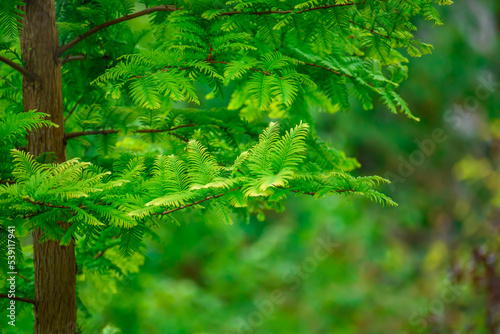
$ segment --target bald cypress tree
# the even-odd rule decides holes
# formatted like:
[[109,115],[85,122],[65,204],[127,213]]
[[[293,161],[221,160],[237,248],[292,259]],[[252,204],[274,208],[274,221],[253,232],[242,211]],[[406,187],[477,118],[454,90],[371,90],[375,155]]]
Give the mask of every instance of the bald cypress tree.
[[[320,109],[331,113],[362,107],[369,110],[378,99],[392,112],[416,118],[396,89],[407,77],[408,58],[430,53],[432,47],[414,38],[414,18],[421,17],[441,25],[436,6],[452,2],[441,0],[356,0],[217,1],[207,0],[182,0],[170,3],[156,0],[32,0],[24,1],[10,0],[0,3],[0,142],[0,235],[2,276],[17,272],[17,303],[33,304],[36,333],[75,333],[77,329],[77,306],[84,307],[77,297],[76,276],[84,270],[121,270],[102,255],[109,249],[118,249],[125,258],[141,250],[144,241],[163,220],[181,223],[179,211],[193,210],[201,220],[214,218],[224,224],[232,224],[234,217],[262,216],[265,210],[283,210],[288,196],[362,195],[382,204],[396,205],[391,199],[376,190],[377,185],[387,181],[379,177],[357,177],[351,172],[360,164],[321,140],[315,130],[312,114]],[[33,234],[33,254],[22,254],[19,239]],[[206,108],[207,99],[217,99],[218,108]],[[15,267],[8,267],[9,256],[15,257]]]

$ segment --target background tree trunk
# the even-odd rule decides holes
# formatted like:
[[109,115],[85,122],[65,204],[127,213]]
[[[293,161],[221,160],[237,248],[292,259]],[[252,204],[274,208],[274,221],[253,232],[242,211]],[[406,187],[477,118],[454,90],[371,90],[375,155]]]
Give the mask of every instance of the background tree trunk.
[[[40,112],[50,114],[50,120],[60,126],[47,128],[31,132],[29,136],[28,151],[36,157],[44,154],[47,159],[47,153],[51,152],[55,153],[54,160],[58,162],[66,161],[66,146],[64,136],[64,125],[61,72],[61,59],[56,56],[56,51],[59,44],[56,23],[55,5],[54,0],[27,0],[25,10],[26,15],[21,36],[21,48],[26,68],[39,76],[36,80],[23,79],[23,101],[25,111],[36,109]],[[35,277],[35,292],[37,303],[35,307],[35,321],[34,332],[46,334],[63,333],[76,333],[76,263],[74,242],[67,246],[61,246],[55,241],[39,242],[43,232],[36,228],[33,232],[33,242]]]

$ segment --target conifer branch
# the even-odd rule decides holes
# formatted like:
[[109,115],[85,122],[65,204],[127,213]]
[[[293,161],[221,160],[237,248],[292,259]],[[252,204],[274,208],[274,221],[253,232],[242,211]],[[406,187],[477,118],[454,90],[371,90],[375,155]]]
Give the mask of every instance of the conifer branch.
[[276,10],[260,11],[252,12],[234,11],[222,13],[221,12],[220,16],[228,16],[240,14],[258,15],[273,14],[290,14],[292,13],[299,14],[311,11],[327,9],[336,7],[340,7],[358,5],[365,4],[367,0],[360,2],[354,2],[342,4],[327,5],[315,7],[310,8],[298,11],[290,10]]
[[[176,68],[179,70],[186,70],[192,67],[182,67],[179,65],[175,66],[171,65],[170,66],[166,66],[159,70],[161,72],[168,72],[168,69],[172,68]],[[230,65],[230,63],[225,61],[217,61],[210,59],[211,55],[209,53],[209,58],[204,60],[206,62],[212,64],[217,64]],[[270,72],[261,70],[254,68],[249,68],[249,70],[259,72],[267,76],[271,76],[272,75]],[[135,76],[132,78],[140,79],[145,77],[146,75],[142,76]]]
[[104,251],[101,251],[97,253],[92,257],[95,259],[97,259],[103,256],[106,250],[102,250]]
[[[319,68],[333,73],[339,76],[343,76],[355,79],[355,77],[351,75],[342,73],[338,71],[325,67],[313,63],[303,62],[301,61],[300,63],[307,66]],[[215,61],[210,59],[211,58],[209,55],[209,59],[206,60],[209,63],[223,64],[227,65],[231,64],[229,62],[219,61]],[[272,75],[270,72],[257,69],[253,68],[249,68],[249,70],[250,70],[262,73],[267,76],[271,76]],[[372,83],[368,82],[369,85],[373,87]]]
[[[105,130],[89,131],[84,131],[69,133],[65,134],[66,139],[72,139],[78,137],[90,135],[99,135],[97,134],[105,135],[119,133],[121,130],[110,129]],[[197,124],[185,124],[187,125],[182,125],[175,127],[167,129],[144,129],[132,131],[134,133],[161,133],[174,131],[178,129],[197,126]]]
[[36,74],[30,71],[29,71],[22,66],[3,56],[0,56],[0,62],[2,62],[6,64],[12,68],[20,73],[27,78],[33,81],[36,80],[37,76]]
[[[159,11],[168,11],[172,12],[180,10],[184,10],[173,5],[161,5],[157,6],[151,7],[138,12],[111,20],[97,26],[80,35],[67,43],[59,47],[56,54],[59,58],[67,51],[88,37],[110,26]],[[342,4],[327,5],[304,9],[299,11],[289,10],[274,10],[250,12],[236,11],[231,11],[222,13],[218,16],[228,16],[242,14],[256,15],[277,14],[289,14],[294,13],[298,14],[318,10],[322,10],[337,7],[352,6],[364,4],[366,0],[359,2],[354,2]],[[74,60],[82,60],[81,58]]]
[[36,303],[38,302],[34,299],[21,297],[13,297],[11,298],[7,295],[9,294],[0,294],[0,298],[4,298],[14,300],[23,302],[30,303],[34,305],[38,304]]
[[169,135],[170,135],[177,138],[186,143],[190,142],[189,141],[189,139],[185,137],[183,137],[177,134],[173,133],[169,133]]
[[68,114],[64,119],[65,123],[67,120],[72,114],[76,109],[79,104],[83,98],[83,97],[84,96],[80,97],[78,101],[75,104]]
[[[97,259],[101,257],[105,254],[105,252],[112,248],[116,246],[115,242],[103,250],[98,252],[95,255],[91,256],[95,259]],[[118,237],[114,236],[110,239],[113,240],[118,239],[116,238]]]
[[349,22],[363,29],[368,31],[373,34],[375,34],[382,37],[389,39],[394,39],[399,41],[400,40],[396,37],[386,35],[379,33],[375,31],[374,32],[374,28],[371,29],[363,26],[354,22],[355,21],[350,20]]
[[[88,59],[92,60],[96,59],[93,57],[89,57],[85,54],[83,53],[81,54],[71,55],[64,57],[62,61],[62,65],[66,64],[67,62],[78,61],[84,61]],[[110,59],[110,57],[106,55],[104,55],[98,58],[106,59]]]
[[18,90],[18,88],[13,85],[8,79],[1,75],[0,74],[0,78],[1,78],[5,81],[13,88],[16,90]]
[[182,125],[167,129],[147,129],[137,130],[133,132],[135,133],[160,133],[174,131],[178,129],[183,128],[194,127],[198,125],[196,124],[184,124],[186,125]]
[[67,62],[76,61],[83,61],[87,59],[87,58],[86,54],[83,54],[79,55],[70,55],[64,58],[62,62],[62,65],[66,64]]
[[355,79],[355,77],[351,75],[345,74],[329,68],[325,67],[312,63],[304,62],[300,62],[305,65],[322,69],[333,73],[340,76],[344,76]]
[[[333,191],[338,194],[340,194],[350,192],[356,192],[356,190],[351,188],[349,189],[337,190]],[[298,193],[311,196],[315,196],[316,194],[316,192],[305,192],[301,193],[299,190],[291,190],[292,192],[297,193]],[[278,187],[279,188],[285,190],[286,190],[286,188]]]
[[222,194],[209,196],[201,200],[199,200],[195,202],[181,206],[174,209],[167,210],[161,213],[155,213],[152,215],[167,215],[176,211],[180,210],[197,205],[206,201],[224,196],[230,193],[238,190],[242,188],[241,187],[237,187],[230,190]]
[[[322,69],[333,73],[339,76],[343,76],[351,78],[356,78],[354,76],[342,73],[332,69],[318,65],[313,63],[303,62],[299,62],[304,65],[305,65]],[[249,70],[259,72],[267,76],[271,76],[272,75],[270,72],[257,69],[253,68],[249,68]],[[222,61],[206,60],[208,63],[212,63],[229,65],[231,63]]]
[[33,204],[37,205],[42,206],[53,208],[66,209],[72,209],[71,207],[65,206],[54,205],[52,204],[39,201],[33,201],[29,199],[25,198],[24,199],[25,201],[30,203]]
[[45,211],[41,211],[25,215],[21,218],[26,219],[34,217],[40,214],[48,212],[49,210]]
[[[267,76],[271,76],[272,74],[270,72],[257,69],[253,68],[250,68],[248,69],[254,71],[259,72]],[[227,62],[221,61],[216,61],[209,59],[205,61],[209,63],[222,64],[228,65],[231,63]]]
[[65,44],[59,47],[56,53],[58,57],[62,56],[64,53],[88,37],[104,29],[113,25],[146,15],[156,12],[161,11],[175,11],[180,9],[172,5],[160,5],[158,6],[150,7],[138,12],[120,17],[106,22],[95,27],[82,34]]
[[[333,73],[337,75],[342,76],[348,77],[352,79],[356,79],[354,78],[356,77],[348,74],[342,73],[332,69],[315,64],[314,63],[302,62],[302,64],[313,67],[319,68]],[[373,87],[374,87],[374,84],[370,82],[367,81],[366,83]]]
[[15,274],[15,275],[23,279],[28,282],[32,282],[31,280],[22,275],[18,273]]
[[[238,187],[230,190],[222,194],[209,196],[205,198],[189,204],[183,205],[179,207],[173,209],[167,210],[161,213],[153,213],[153,215],[167,215],[174,212],[190,207],[197,205],[206,201],[224,196],[230,193],[241,189],[243,187]],[[345,190],[340,190],[334,192],[336,193],[340,193],[353,192],[357,191],[354,189],[343,189]],[[314,192],[306,192],[302,194],[313,196],[317,194]],[[301,191],[292,190],[292,192],[299,192]],[[282,188],[280,187],[278,188],[286,190],[286,188]]]

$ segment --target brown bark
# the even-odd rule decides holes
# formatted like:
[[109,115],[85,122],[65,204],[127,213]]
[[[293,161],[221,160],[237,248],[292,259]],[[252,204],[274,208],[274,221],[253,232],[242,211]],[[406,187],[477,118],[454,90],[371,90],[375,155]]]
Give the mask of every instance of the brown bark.
[[21,37],[21,47],[26,69],[35,73],[38,77],[34,80],[24,77],[23,82],[23,103],[26,111],[35,109],[50,115],[50,120],[60,127],[45,127],[38,131],[30,132],[28,150],[35,156],[52,152],[56,153],[57,161],[62,162],[66,160],[66,149],[64,139],[64,126],[61,73],[61,59],[56,56],[57,49],[59,44],[56,27],[55,8],[54,0],[29,0],[25,8],[26,16]]
[[44,334],[55,333],[74,334],[76,330],[76,262],[74,244],[67,246],[61,246],[58,241],[47,241],[40,243],[39,240],[43,233],[38,229],[33,231],[34,246],[33,244],[35,272],[35,292],[37,303],[35,307],[35,320],[34,333]]
[[[54,0],[28,0],[24,9],[26,14],[21,37],[21,48],[25,64],[27,70],[36,74],[37,78],[33,80],[25,76],[23,80],[23,101],[25,111],[36,109],[50,115],[50,120],[60,127],[46,127],[30,133],[28,139],[28,151],[36,157],[53,153],[55,162],[62,162],[66,160],[66,146],[64,136],[64,125],[61,72],[61,59],[56,55],[59,44],[56,26],[55,5]],[[35,296],[36,296],[34,333],[46,334],[61,333],[76,333],[76,263],[74,243],[67,246],[62,246],[56,241],[39,242],[43,232],[36,228],[33,232],[33,242],[35,277]]]

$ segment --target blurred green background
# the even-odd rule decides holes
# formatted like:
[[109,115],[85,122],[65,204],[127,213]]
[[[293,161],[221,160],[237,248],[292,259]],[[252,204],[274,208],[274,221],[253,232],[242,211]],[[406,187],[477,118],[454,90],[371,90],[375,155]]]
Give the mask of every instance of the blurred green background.
[[[284,213],[269,212],[263,220],[238,221],[230,227],[213,222],[201,222],[185,213],[182,225],[162,224],[156,239],[149,241],[143,261],[139,255],[123,266],[130,274],[122,280],[85,273],[80,277],[79,294],[89,313],[79,313],[83,333],[196,333],[200,334],[279,333],[398,333],[497,333],[500,314],[500,277],[497,260],[500,220],[500,99],[499,44],[500,2],[493,0],[459,0],[453,5],[440,8],[445,25],[434,29],[429,22],[417,22],[419,38],[435,46],[434,54],[411,60],[409,79],[399,90],[421,122],[390,114],[380,103],[374,110],[366,111],[355,105],[350,113],[314,112],[316,127],[323,138],[362,163],[357,175],[381,175],[394,181],[383,190],[399,203],[398,208],[384,208],[363,199],[330,198],[316,201],[312,198],[291,198]],[[27,320],[19,326],[31,332],[31,323]],[[103,256],[119,256],[110,250]],[[27,309],[23,319],[31,318]]]

